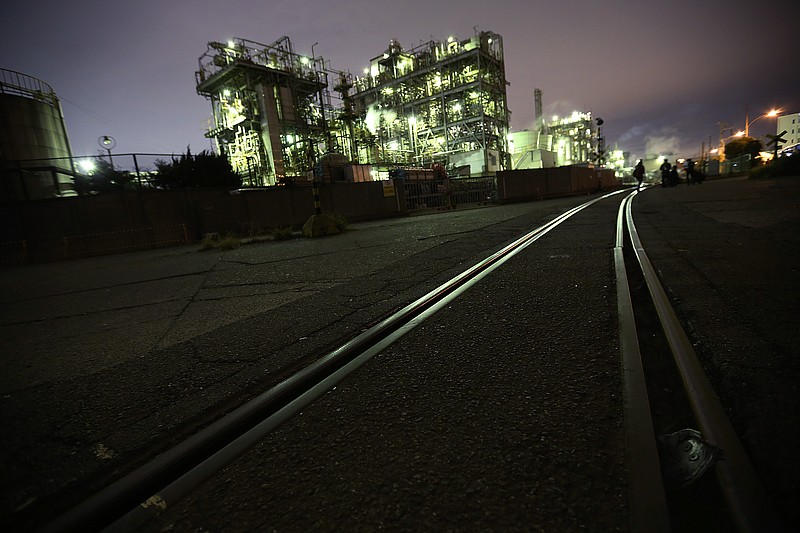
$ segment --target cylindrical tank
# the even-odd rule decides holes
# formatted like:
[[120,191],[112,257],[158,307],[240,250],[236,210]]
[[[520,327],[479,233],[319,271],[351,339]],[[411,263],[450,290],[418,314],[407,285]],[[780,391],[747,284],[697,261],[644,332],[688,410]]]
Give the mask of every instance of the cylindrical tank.
[[62,195],[74,194],[74,171],[69,140],[59,100],[56,94],[50,86],[38,79],[15,71],[0,68],[0,162],[3,184],[1,195],[17,199],[39,199]]

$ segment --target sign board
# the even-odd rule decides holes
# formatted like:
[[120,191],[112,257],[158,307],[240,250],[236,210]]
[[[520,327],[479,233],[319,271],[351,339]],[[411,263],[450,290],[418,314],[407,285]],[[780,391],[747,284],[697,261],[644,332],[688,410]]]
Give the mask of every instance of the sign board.
[[767,146],[775,144],[777,149],[779,144],[783,144],[788,141],[782,137],[787,134],[787,130],[784,131],[776,135],[769,134],[765,135],[771,140],[767,144]]
[[395,196],[394,182],[390,180],[383,180],[383,193],[384,197],[391,197]]

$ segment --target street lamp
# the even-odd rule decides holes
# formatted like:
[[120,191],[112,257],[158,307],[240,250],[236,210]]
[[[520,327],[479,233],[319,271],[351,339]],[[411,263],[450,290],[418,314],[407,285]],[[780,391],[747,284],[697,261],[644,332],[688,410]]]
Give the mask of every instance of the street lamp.
[[113,162],[111,154],[111,150],[116,146],[116,142],[114,138],[106,135],[99,138],[98,143],[101,147],[107,150],[108,155],[109,159],[109,164],[113,170]]
[[755,118],[751,121],[748,121],[748,116],[746,111],[746,118],[745,125],[744,136],[749,137],[749,128],[751,124],[762,118],[768,117],[771,118],[777,117],[781,110],[772,109],[767,113]]

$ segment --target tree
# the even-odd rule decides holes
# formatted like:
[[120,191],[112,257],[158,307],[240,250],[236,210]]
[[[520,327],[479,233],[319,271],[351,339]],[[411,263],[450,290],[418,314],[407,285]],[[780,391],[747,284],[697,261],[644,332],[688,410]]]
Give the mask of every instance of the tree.
[[241,177],[234,172],[226,156],[218,155],[205,149],[196,155],[192,155],[188,146],[187,151],[178,158],[173,157],[170,162],[163,160],[156,160],[155,165],[158,171],[152,182],[157,186],[168,189],[219,187],[228,187],[237,188],[241,186]]
[[739,137],[732,140],[725,145],[725,159],[732,159],[749,153],[754,161],[762,150],[762,144],[760,140],[749,137]]
[[94,160],[94,168],[89,175],[79,175],[75,177],[75,189],[80,194],[91,194],[105,192],[121,191],[132,186],[132,177],[129,172],[117,170],[107,161],[101,156]]

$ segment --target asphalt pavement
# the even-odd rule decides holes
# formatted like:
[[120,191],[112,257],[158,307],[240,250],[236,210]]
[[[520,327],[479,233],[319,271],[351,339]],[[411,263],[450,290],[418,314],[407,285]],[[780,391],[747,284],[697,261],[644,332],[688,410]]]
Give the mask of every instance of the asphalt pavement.
[[[240,391],[275,379],[300,361],[299,354],[335,345],[502,244],[584,200],[578,197],[357,224],[341,236],[249,245],[230,251],[202,251],[193,246],[2,269],[0,281],[1,416],[8,435],[2,449],[3,506],[1,523],[22,523],[56,496],[67,506],[63,491],[84,474],[89,491],[108,482],[107,466],[131,465],[146,459],[135,449],[143,443],[162,449],[168,447],[172,430],[176,440],[203,423],[201,415],[210,404],[221,411],[248,397]],[[796,507],[800,471],[793,447],[800,437],[798,409],[798,259],[800,255],[800,178],[753,180],[731,178],[672,188],[650,187],[635,198],[634,212],[643,243],[679,313],[770,494],[787,524],[800,521]],[[263,353],[275,353],[264,363]]]
[[654,264],[703,365],[751,459],[788,530],[800,522],[800,515],[796,503],[800,497],[800,465],[795,448],[800,439],[800,357],[800,330],[797,326],[800,304],[800,177],[788,177],[752,180],[742,177],[707,181],[700,185],[650,188],[636,198],[634,206],[635,218],[645,249]]

